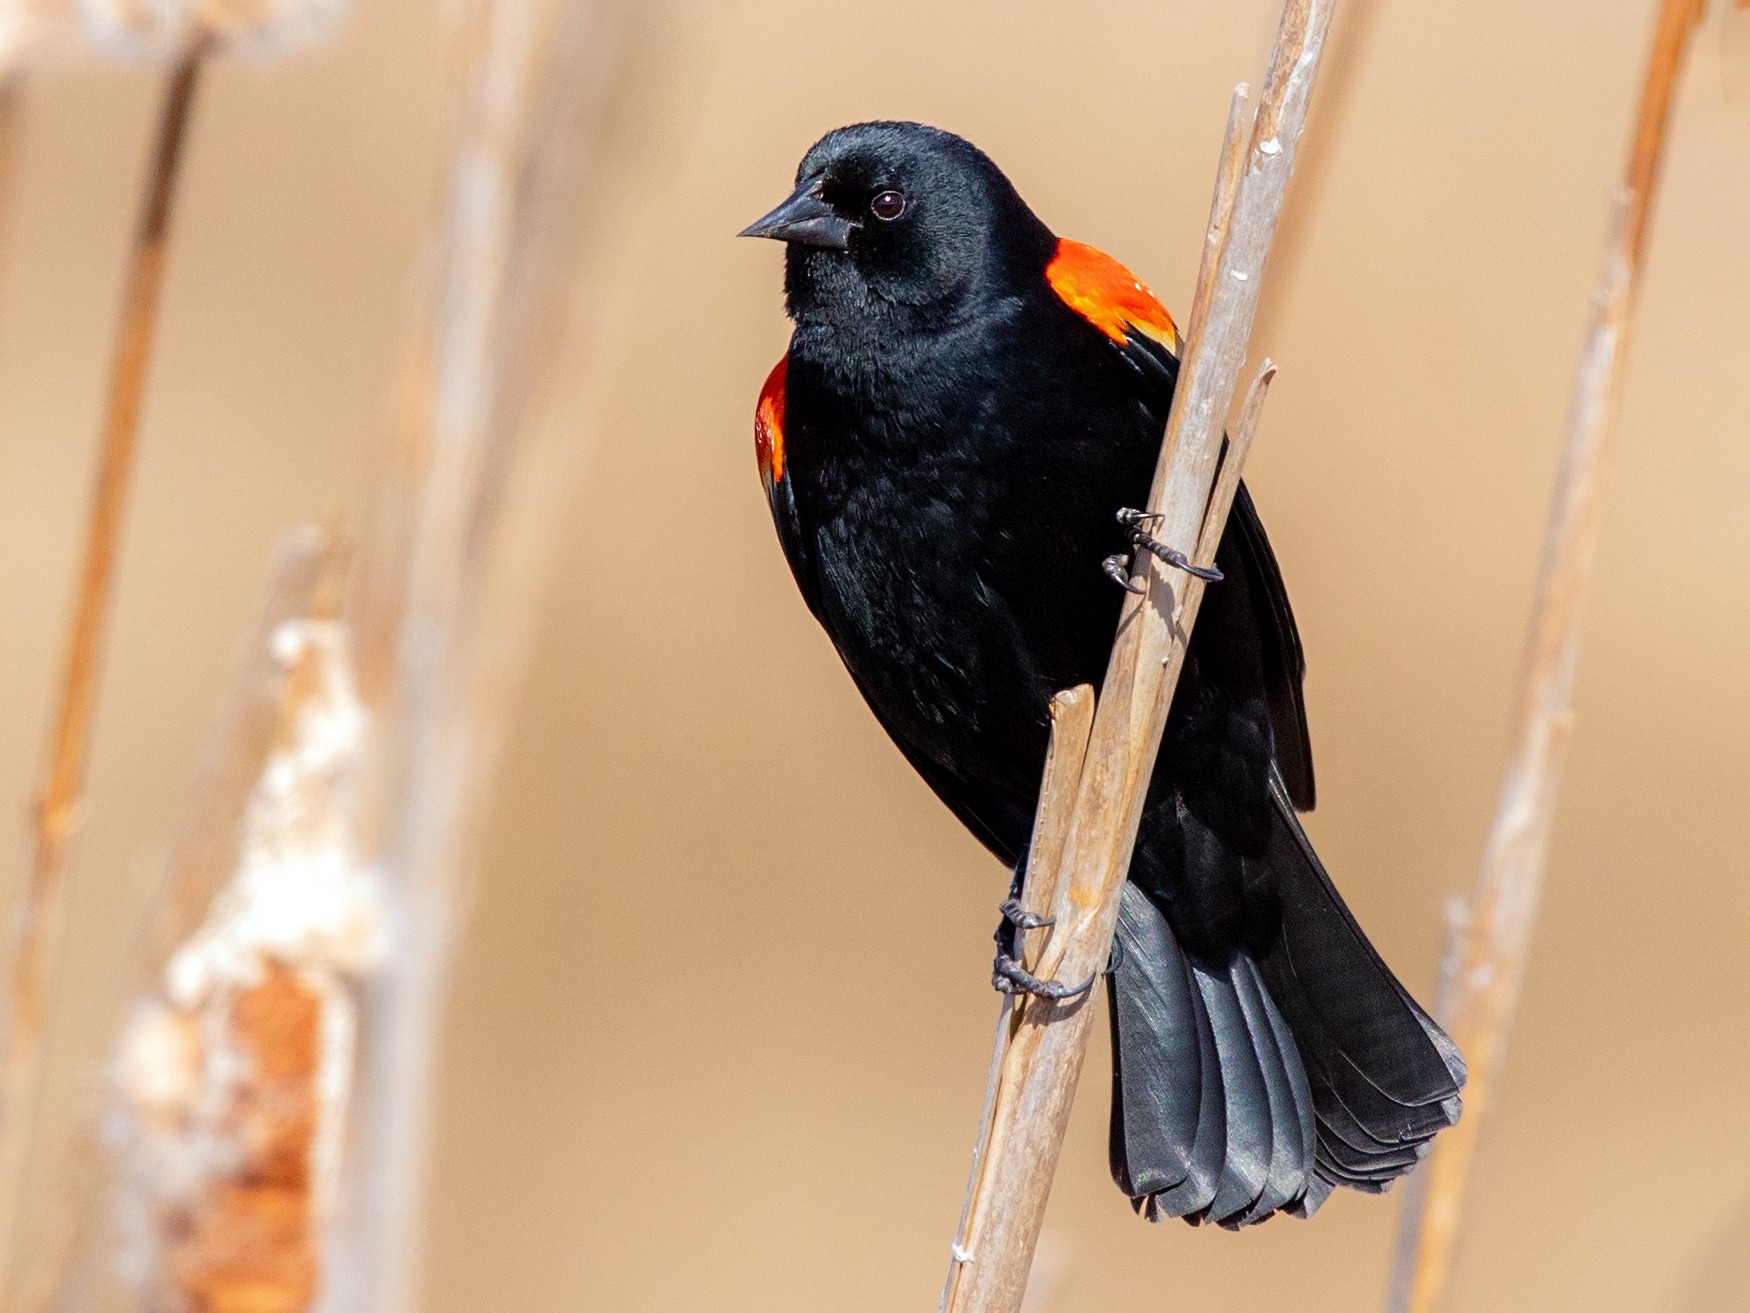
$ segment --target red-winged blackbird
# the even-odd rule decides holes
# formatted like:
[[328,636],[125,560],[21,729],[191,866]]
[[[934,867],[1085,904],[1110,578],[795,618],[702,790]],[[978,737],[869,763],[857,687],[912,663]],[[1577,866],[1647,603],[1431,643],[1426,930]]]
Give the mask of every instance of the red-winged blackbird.
[[[828,134],[803,157],[792,196],[745,232],[786,242],[786,299],[795,332],[757,403],[756,454],[782,547],[802,592],[879,721],[936,794],[1006,864],[1023,866],[1048,738],[1047,702],[1058,689],[1102,680],[1114,634],[1130,548],[1163,551],[1128,508],[1144,505],[1178,369],[1178,334],[1168,314],[1126,268],[1092,248],[1054,236],[985,154],[957,136],[914,123],[862,123]],[[1251,499],[1242,487],[1224,535],[1155,769],[1121,907],[1109,989],[1115,1066],[1110,1155],[1113,1175],[1140,1213],[1241,1226],[1283,1210],[1307,1216],[1340,1184],[1376,1193],[1424,1157],[1433,1134],[1457,1120],[1465,1068],[1455,1048],[1382,963],[1332,886],[1295,816],[1314,804],[1300,643],[1278,567]],[[1013,927],[999,930],[998,987],[1067,992],[1032,980],[1012,960]]]

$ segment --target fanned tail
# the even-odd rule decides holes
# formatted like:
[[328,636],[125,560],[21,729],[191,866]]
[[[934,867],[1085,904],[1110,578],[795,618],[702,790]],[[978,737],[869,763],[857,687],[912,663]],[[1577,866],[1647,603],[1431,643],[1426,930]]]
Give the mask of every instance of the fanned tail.
[[1314,1104],[1306,1076],[1287,1025],[1262,982],[1257,965],[1242,951],[1218,967],[1194,961],[1184,954],[1164,916],[1142,889],[1127,883],[1121,895],[1115,968],[1109,991],[1115,1067],[1110,1161],[1115,1179],[1149,1221],[1173,1216],[1238,1228],[1300,1204],[1314,1184]]
[[1161,910],[1139,886],[1127,883],[1121,896],[1110,997],[1115,1072],[1110,1145],[1112,1175],[1148,1219],[1177,1217],[1235,1227],[1261,1222],[1280,1210],[1309,1217],[1337,1184],[1377,1194],[1424,1157],[1433,1135],[1458,1120],[1465,1065],[1449,1039],[1403,989],[1361,932],[1312,851],[1279,778],[1273,781],[1275,820],[1267,852],[1246,862],[1250,878],[1267,880],[1282,913],[1275,937],[1213,963],[1185,953]]

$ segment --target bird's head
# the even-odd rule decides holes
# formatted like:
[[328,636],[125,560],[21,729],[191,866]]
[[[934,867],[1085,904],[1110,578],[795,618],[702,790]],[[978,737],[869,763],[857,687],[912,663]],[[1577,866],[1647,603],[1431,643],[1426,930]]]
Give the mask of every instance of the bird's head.
[[740,235],[772,238],[787,243],[786,288],[790,314],[800,324],[927,318],[941,320],[978,291],[1000,289],[1014,275],[1016,262],[1043,267],[1056,241],[987,156],[959,136],[912,122],[871,122],[838,129],[822,138],[802,158],[792,196]]

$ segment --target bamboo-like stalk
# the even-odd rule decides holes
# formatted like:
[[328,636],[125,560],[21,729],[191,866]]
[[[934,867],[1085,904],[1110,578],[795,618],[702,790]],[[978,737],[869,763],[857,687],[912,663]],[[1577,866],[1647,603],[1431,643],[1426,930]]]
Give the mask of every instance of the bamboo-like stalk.
[[[1287,0],[1256,118],[1248,123],[1246,88],[1237,91],[1217,179],[1208,240],[1189,325],[1184,364],[1148,504],[1158,514],[1155,535],[1202,564],[1212,563],[1272,369],[1266,364],[1248,398],[1225,460],[1220,460],[1223,429],[1239,383],[1264,273],[1334,6],[1332,0]],[[1060,886],[1053,908],[1056,918],[1038,972],[1064,980],[1082,980],[1105,967],[1147,786],[1202,594],[1202,581],[1148,558],[1139,573],[1147,592],[1125,603],[1068,822],[1041,815],[1035,828],[1046,835],[1065,825],[1061,872],[1046,878]],[[941,1306],[943,1313],[1015,1313],[1019,1309],[1095,1012],[1089,994],[1066,1002],[1033,997],[1017,1002],[992,1106]]]
[[545,42],[530,6],[513,0],[472,0],[459,15],[460,106],[431,264],[432,286],[409,365],[402,415],[365,533],[360,577],[348,611],[359,639],[362,693],[383,728],[367,789],[374,795],[371,849],[391,888],[397,947],[387,967],[365,990],[360,1081],[322,1308],[328,1313],[401,1313],[416,1306],[432,1078],[456,932],[465,914],[490,780],[502,747],[559,518],[564,452],[554,431],[532,432],[534,404],[550,373],[551,351],[591,212],[586,187],[605,124],[620,6],[612,0],[570,0]]
[[[1455,895],[1447,903],[1445,933],[1439,966],[1435,999],[1435,1016],[1449,1018],[1456,1001],[1470,919],[1468,902],[1461,896]],[[1401,1313],[1407,1306],[1416,1274],[1419,1233],[1415,1227],[1401,1224],[1394,1245],[1388,1279],[1386,1306],[1388,1313]],[[1406,1219],[1420,1214],[1425,1207],[1430,1177],[1426,1171],[1413,1171],[1399,1188],[1400,1219]]]
[[[1057,693],[1050,704],[1051,732],[1021,898],[1022,905],[1036,916],[1047,917],[1056,904],[1062,877],[1062,849],[1093,726],[1095,698],[1092,686],[1083,685]],[[958,1265],[968,1259],[973,1216],[985,1207],[982,1170],[996,1112],[1007,1052],[1021,1016],[1016,999],[1006,995],[1000,1009],[985,1098],[959,1228],[951,1250],[950,1287]],[[1034,930],[1021,935],[1020,955],[1028,969],[1036,968],[1047,941],[1044,930]]]
[[1661,0],[1636,127],[1574,386],[1546,531],[1507,764],[1475,891],[1445,1024],[1469,1064],[1464,1118],[1434,1143],[1416,1208],[1407,1206],[1401,1218],[1399,1248],[1416,1254],[1408,1279],[1395,1282],[1387,1307],[1396,1313],[1432,1313],[1444,1304],[1469,1176],[1484,1118],[1496,1091],[1541,893],[1554,812],[1573,715],[1572,697],[1583,609],[1595,541],[1602,460],[1646,244],[1672,108],[1691,32],[1705,12],[1705,0]]
[[14,925],[8,1026],[0,1095],[0,1290],[9,1286],[43,1060],[43,1028],[48,985],[61,938],[68,847],[78,827],[118,551],[167,254],[173,198],[204,51],[198,45],[185,52],[168,77],[130,259],[118,344],[112,367],[83,562],[61,679],[59,709],[34,818],[31,861]]

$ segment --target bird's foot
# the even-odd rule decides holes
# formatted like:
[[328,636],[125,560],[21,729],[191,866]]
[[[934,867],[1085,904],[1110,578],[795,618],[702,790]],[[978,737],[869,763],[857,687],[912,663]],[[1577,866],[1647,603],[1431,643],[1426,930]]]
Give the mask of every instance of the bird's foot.
[[1132,542],[1139,548],[1152,554],[1165,563],[1207,582],[1220,582],[1224,577],[1221,571],[1213,567],[1201,567],[1194,564],[1180,551],[1161,542],[1152,536],[1143,526],[1161,518],[1161,514],[1130,508],[1121,508],[1116,515],[1118,522],[1128,530]]
[[1092,976],[1077,986],[1054,981],[1042,980],[1034,975],[1008,954],[999,952],[994,960],[992,986],[1000,992],[1011,995],[1032,995],[1058,1001],[1074,999],[1088,992],[1097,978]]
[[1056,918],[1047,916],[1040,916],[1026,909],[1018,898],[1012,897],[1000,904],[999,910],[1006,923],[1023,931],[1027,931],[1050,927],[1056,923]]
[[1116,553],[1105,558],[1102,564],[1102,569],[1105,574],[1128,592],[1139,595],[1145,593],[1146,589],[1132,580],[1130,573],[1131,556],[1125,553]]
[[998,947],[993,967],[992,983],[995,989],[1009,995],[1034,995],[1055,1000],[1073,999],[1087,992],[1094,982],[1093,977],[1079,985],[1066,985],[1059,982],[1042,980],[1026,970],[1019,960],[1019,933],[1049,927],[1055,924],[1055,918],[1031,913],[1022,903],[1016,893],[1012,893],[999,907],[1002,918],[995,935]]

